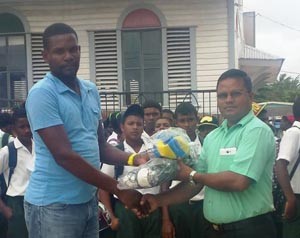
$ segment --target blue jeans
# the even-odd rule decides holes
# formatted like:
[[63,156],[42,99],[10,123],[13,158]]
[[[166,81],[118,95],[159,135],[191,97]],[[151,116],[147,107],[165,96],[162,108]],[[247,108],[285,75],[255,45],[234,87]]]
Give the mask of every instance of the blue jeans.
[[45,206],[36,206],[24,201],[25,217],[27,228],[28,228],[29,238],[99,238],[98,208],[97,204],[97,200],[98,199],[94,198],[87,203],[79,204],[58,204],[58,203]]

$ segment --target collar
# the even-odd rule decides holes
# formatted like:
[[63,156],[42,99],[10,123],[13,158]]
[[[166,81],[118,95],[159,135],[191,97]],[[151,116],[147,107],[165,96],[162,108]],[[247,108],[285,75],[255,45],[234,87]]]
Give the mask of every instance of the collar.
[[[15,139],[14,137],[13,143],[14,141],[14,145],[17,150],[21,148],[23,148],[27,150],[28,150],[20,141],[17,136]],[[31,139],[32,143],[32,153],[34,153],[34,143],[33,139]]]
[[[69,92],[75,93],[75,92],[64,84],[60,79],[56,77],[50,72],[49,71],[46,75],[46,77],[50,79],[55,85],[57,89],[58,93],[62,94],[63,93],[67,91],[71,91]],[[84,84],[82,81],[77,78],[78,84],[80,88],[81,92],[87,92],[89,91],[93,89],[87,84]]]
[[16,137],[14,140],[14,144],[16,149],[19,149],[20,148],[25,146],[20,142],[18,138]]
[[293,125],[292,126],[300,127],[300,121],[294,121]]
[[[141,147],[139,152],[137,153],[143,152],[147,150],[152,148],[152,144],[146,143],[145,144],[145,140],[142,138],[143,143]],[[123,142],[124,146],[124,148],[130,148],[130,150],[134,153],[136,153],[132,147],[127,143],[126,138]]]
[[[239,121],[234,125],[231,127],[241,126],[243,127],[245,125],[255,117],[255,116],[252,110],[251,109],[247,115],[246,115]],[[223,129],[229,130],[228,125],[228,121],[226,118],[221,125],[220,127]]]
[[200,143],[201,144],[198,134],[196,134],[196,137],[194,141],[192,141],[199,144]]

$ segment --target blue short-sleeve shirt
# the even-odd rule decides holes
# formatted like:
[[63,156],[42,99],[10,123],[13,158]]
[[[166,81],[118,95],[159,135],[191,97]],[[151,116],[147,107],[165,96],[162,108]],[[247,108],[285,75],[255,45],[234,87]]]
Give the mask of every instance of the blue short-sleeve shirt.
[[37,132],[40,129],[47,128],[52,126],[63,125],[73,149],[78,154],[94,167],[98,169],[100,164],[100,160],[97,131],[101,115],[100,98],[96,86],[92,83],[88,81],[78,79],[81,95],[79,95],[69,88],[57,78],[50,73],[48,73],[45,78],[33,86],[29,93],[26,103],[27,114],[28,118],[36,145],[35,147],[36,153],[35,168],[31,176],[29,184],[25,196],[25,200],[36,205],[46,205],[54,203],[77,204],[87,202],[95,195],[96,187],[86,183],[73,175],[62,167],[58,165],[50,152]]

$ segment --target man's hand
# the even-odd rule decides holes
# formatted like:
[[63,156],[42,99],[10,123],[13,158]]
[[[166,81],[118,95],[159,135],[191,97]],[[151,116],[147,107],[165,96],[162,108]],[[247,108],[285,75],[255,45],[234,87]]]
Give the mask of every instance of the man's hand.
[[125,189],[123,190],[119,190],[119,193],[117,194],[118,198],[126,207],[126,208],[131,209],[139,209],[140,207],[140,201],[142,197],[142,194],[135,190],[131,189]]
[[140,204],[143,212],[142,214],[136,213],[137,216],[141,218],[142,217],[149,214],[154,211],[159,207],[159,203],[156,196],[151,194],[145,194],[141,199]]
[[294,197],[288,199],[285,205],[285,209],[284,212],[283,217],[288,220],[291,220],[296,217],[297,213],[297,207],[296,198]]
[[145,204],[144,206],[141,206],[140,202],[142,197],[142,194],[135,190],[131,189],[127,189],[123,190],[120,190],[120,191],[117,195],[120,201],[124,204],[127,209],[131,209],[138,217],[143,217],[149,214],[150,213],[150,209],[149,205]]
[[175,228],[173,224],[170,219],[162,219],[162,238],[174,238],[175,236]]
[[186,165],[180,160],[178,160],[178,165],[179,167],[178,172],[176,178],[176,180],[184,181],[188,181],[189,179],[189,175],[190,173],[193,169]]
[[12,209],[10,207],[6,206],[5,205],[2,209],[2,211],[1,211],[6,219],[9,220],[13,215]]
[[144,164],[148,161],[149,161],[150,158],[148,154],[146,153],[138,153],[140,154],[136,154],[134,157],[133,165],[134,164],[136,166],[138,166]]
[[111,217],[111,224],[110,225],[111,229],[115,231],[119,229],[119,219],[115,217]]

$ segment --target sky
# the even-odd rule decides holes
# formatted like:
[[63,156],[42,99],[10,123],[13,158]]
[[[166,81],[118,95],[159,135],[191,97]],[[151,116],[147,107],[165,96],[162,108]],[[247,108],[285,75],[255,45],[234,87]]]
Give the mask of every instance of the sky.
[[281,73],[287,73],[287,74],[295,77],[300,75],[300,11],[299,13],[300,5],[300,0],[243,0],[243,12],[252,11],[256,11],[256,48],[280,58],[285,58],[281,71]]

